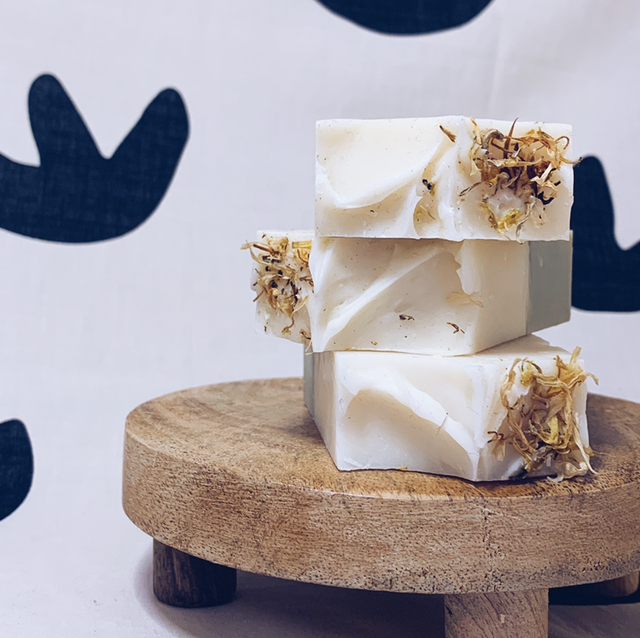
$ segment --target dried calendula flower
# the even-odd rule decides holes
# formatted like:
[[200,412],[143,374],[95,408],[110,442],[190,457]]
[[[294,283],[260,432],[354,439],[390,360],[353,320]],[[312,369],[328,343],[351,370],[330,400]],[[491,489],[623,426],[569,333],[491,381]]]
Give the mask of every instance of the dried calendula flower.
[[[481,129],[472,117],[473,140],[469,153],[471,164],[471,176],[478,176],[478,181],[460,193],[463,198],[471,191],[477,188],[482,188],[480,208],[487,216],[492,228],[503,233],[514,228],[517,235],[527,220],[533,217],[537,225],[545,224],[544,210],[558,195],[558,188],[561,184],[558,173],[563,164],[577,164],[565,156],[570,141],[567,136],[553,137],[539,127],[519,136],[514,135],[516,119],[507,135],[495,129]],[[516,203],[503,212],[504,202]]]
[[[254,261],[257,265],[255,269],[256,276],[253,286],[259,290],[254,302],[264,297],[277,316],[281,315],[287,318],[289,322],[280,329],[283,335],[289,335],[296,322],[296,314],[306,305],[309,295],[303,291],[313,291],[313,283],[309,268],[309,255],[313,243],[309,240],[300,241],[292,240],[286,236],[275,236],[264,234],[259,241],[245,243],[241,248],[249,250]],[[302,342],[307,344],[310,340],[309,330],[302,326],[298,332]]]
[[[556,356],[556,374],[544,374],[534,361],[517,359],[502,383],[500,393],[502,403],[506,411],[506,416],[498,431],[494,433],[490,442],[495,444],[494,452],[500,458],[504,457],[506,445],[512,445],[525,461],[524,470],[517,478],[522,478],[533,473],[545,464],[556,472],[556,481],[593,471],[589,459],[593,454],[592,450],[583,444],[578,421],[574,407],[574,391],[590,377],[597,381],[593,375],[584,371],[578,360],[581,349],[576,347],[568,363]],[[511,391],[518,383],[529,390],[513,400]]]

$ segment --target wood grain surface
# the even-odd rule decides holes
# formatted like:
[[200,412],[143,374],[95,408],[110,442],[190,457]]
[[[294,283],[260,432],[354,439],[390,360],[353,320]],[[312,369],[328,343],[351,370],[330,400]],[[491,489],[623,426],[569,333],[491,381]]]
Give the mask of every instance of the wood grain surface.
[[605,580],[628,574],[640,568],[640,405],[600,396],[590,396],[588,411],[596,474],[555,484],[545,479],[498,483],[472,483],[459,479],[399,471],[337,471],[303,403],[301,379],[275,379],[222,384],[174,393],[141,405],[129,415],[126,423],[123,500],[126,513],[136,525],[161,543],[215,563],[282,578],[354,588],[423,593],[481,593],[564,586]]
[[232,601],[236,592],[237,576],[236,570],[222,565],[215,564],[174,549],[154,540],[153,547],[153,588],[156,598],[163,603],[173,606],[185,608],[197,608],[221,605]]
[[445,634],[447,638],[548,638],[548,589],[538,590],[488,593],[484,594],[449,594],[444,596],[445,614]]

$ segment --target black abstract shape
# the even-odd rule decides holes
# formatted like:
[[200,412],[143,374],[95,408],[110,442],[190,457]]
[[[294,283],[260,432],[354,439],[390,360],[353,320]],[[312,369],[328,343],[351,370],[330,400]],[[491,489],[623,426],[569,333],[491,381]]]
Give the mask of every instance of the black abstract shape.
[[133,230],[149,217],[161,201],[171,181],[189,135],[188,117],[183,100],[175,90],[167,89],[158,94],[146,109],[140,119],[110,158],[101,155],[84,121],[59,81],[51,75],[42,75],[33,82],[29,96],[29,112],[33,134],[40,156],[40,167],[19,164],[0,154],[0,227],[19,234],[48,241],[79,243],[94,242],[118,237]]
[[331,11],[361,26],[381,33],[397,35],[414,35],[425,34],[449,29],[463,25],[475,17],[490,4],[491,0],[317,0]]
[[614,234],[614,209],[605,173],[602,164],[596,157],[589,156],[575,167],[574,202],[572,210],[571,225],[574,235],[572,305],[578,309],[596,311],[630,312],[640,310],[640,242],[626,250],[619,247]]
[[33,476],[33,458],[30,440],[24,424],[18,420],[11,420],[0,424],[0,520],[4,519],[17,509],[25,499],[30,489]]

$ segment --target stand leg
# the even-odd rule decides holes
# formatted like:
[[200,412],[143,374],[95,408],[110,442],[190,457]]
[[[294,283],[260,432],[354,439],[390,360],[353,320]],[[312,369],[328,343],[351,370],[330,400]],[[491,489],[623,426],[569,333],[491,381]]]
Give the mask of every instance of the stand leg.
[[233,599],[236,589],[236,569],[212,563],[169,547],[153,539],[153,591],[158,600],[171,606],[192,608],[199,607],[206,607],[228,603]]
[[474,594],[445,595],[445,638],[548,638],[548,589],[527,591]]
[[581,596],[587,598],[601,598],[610,599],[627,597],[633,594],[638,590],[640,582],[640,573],[636,572],[626,576],[606,581],[580,586],[576,593]]

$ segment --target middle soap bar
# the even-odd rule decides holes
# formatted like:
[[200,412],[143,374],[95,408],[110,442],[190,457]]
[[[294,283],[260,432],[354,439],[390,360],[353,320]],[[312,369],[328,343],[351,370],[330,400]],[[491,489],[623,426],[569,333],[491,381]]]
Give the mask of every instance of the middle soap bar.
[[570,317],[571,295],[571,243],[567,241],[522,243],[485,240],[456,241],[436,240],[335,238],[314,238],[309,262],[314,288],[308,306],[313,351],[378,350],[447,355],[472,354],[506,341],[567,321]]

